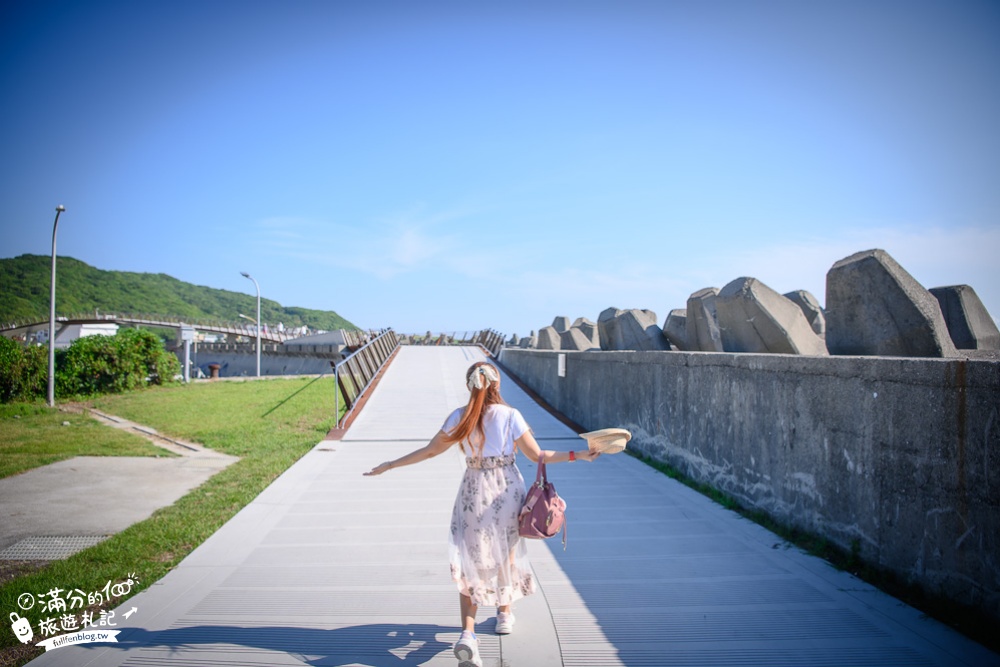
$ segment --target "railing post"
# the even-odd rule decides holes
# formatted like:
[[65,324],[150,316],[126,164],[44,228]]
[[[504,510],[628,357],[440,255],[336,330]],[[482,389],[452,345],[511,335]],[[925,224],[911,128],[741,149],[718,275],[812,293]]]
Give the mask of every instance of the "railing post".
[[[339,416],[339,400],[335,403],[337,412],[335,416],[338,428],[344,422],[353,410],[359,398],[366,392],[386,363],[398,344],[398,338],[392,329],[387,329],[377,334],[373,331],[368,332],[373,338],[347,356],[334,366],[338,385],[344,395],[346,411],[342,421]],[[351,380],[351,392],[344,386],[340,371],[342,366]]]

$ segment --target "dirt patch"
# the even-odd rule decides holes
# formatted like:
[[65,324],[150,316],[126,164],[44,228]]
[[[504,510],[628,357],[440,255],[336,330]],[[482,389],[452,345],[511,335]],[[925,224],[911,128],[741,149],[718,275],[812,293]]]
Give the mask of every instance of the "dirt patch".
[[18,577],[34,572],[43,568],[48,565],[50,561],[34,560],[0,560],[0,586]]
[[6,647],[0,650],[0,667],[13,667],[26,664],[31,660],[41,655],[45,651],[30,645],[22,645]]
[[[0,586],[16,578],[39,570],[48,565],[50,561],[32,560],[0,560]],[[16,665],[23,665],[45,651],[31,645],[6,646],[0,650],[0,667],[12,667]]]

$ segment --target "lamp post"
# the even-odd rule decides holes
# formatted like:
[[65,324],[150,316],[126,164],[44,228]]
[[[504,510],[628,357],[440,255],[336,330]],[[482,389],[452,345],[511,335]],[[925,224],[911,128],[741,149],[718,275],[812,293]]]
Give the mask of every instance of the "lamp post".
[[56,279],[56,235],[59,216],[66,208],[59,204],[55,209],[56,213],[53,227],[51,259],[50,300],[48,372],[47,398],[49,407],[54,407],[55,401],[54,391],[55,357],[54,352],[55,330],[55,301]]
[[257,292],[257,307],[256,330],[256,376],[260,378],[261,333],[261,322],[260,309],[260,290],[259,285],[255,279],[246,272],[241,272],[241,275],[246,278],[251,280],[254,284]]

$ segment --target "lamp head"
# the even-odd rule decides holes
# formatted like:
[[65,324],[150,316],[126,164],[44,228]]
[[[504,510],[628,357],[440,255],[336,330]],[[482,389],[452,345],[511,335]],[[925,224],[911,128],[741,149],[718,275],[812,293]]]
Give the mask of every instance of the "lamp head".
[[246,278],[250,278],[250,275],[246,272],[241,272],[241,275]]
[[62,205],[58,205],[55,210],[60,213],[65,211],[65,207]]

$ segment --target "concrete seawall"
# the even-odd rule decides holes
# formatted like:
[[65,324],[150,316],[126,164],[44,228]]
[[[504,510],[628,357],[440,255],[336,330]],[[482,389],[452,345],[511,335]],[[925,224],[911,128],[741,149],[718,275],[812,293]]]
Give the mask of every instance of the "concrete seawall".
[[[865,560],[1000,620],[1000,362],[983,360],[869,357],[808,357],[787,355],[661,352],[553,352],[507,348],[500,357],[502,363],[558,410],[589,430],[614,426],[631,429],[634,435],[630,448],[676,467],[688,476],[727,493],[749,507],[763,510],[779,521],[824,536],[846,550],[856,549]],[[559,355],[565,355],[565,377],[559,377]]]

